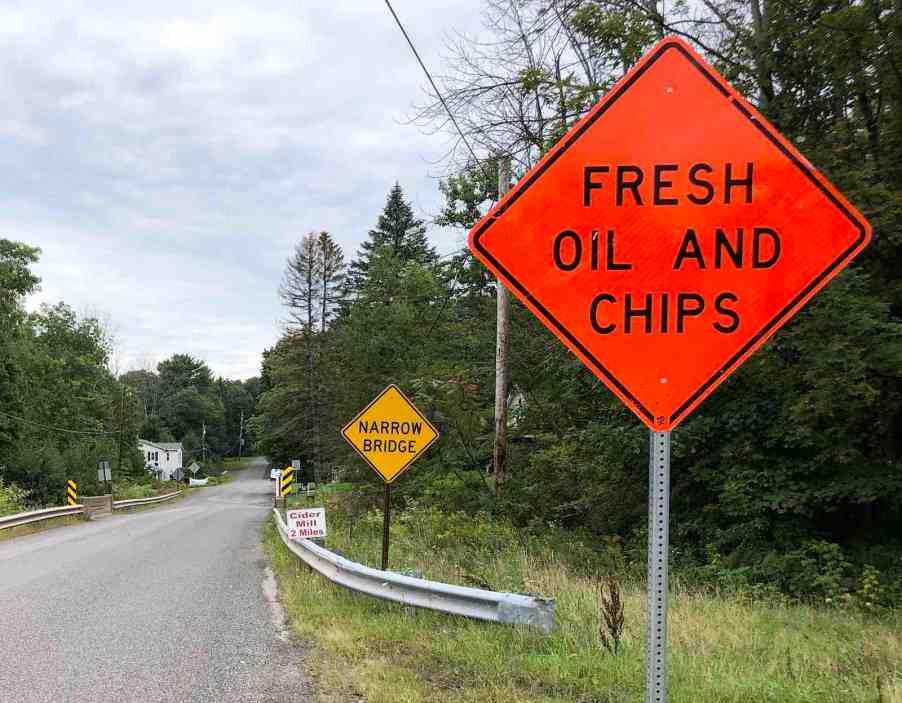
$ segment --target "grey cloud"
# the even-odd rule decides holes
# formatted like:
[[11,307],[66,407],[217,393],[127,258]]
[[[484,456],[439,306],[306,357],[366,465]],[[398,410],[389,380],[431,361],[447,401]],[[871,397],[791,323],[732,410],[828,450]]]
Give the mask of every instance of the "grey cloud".
[[[307,230],[327,229],[335,235],[350,259],[374,222],[393,181],[400,181],[422,215],[437,211],[439,199],[432,165],[448,147],[446,137],[424,135],[401,122],[425,81],[381,2],[363,1],[326,3],[250,3],[88,4],[66,10],[27,6],[0,8],[0,165],[0,224],[2,235],[42,246],[43,289],[30,304],[62,299],[77,307],[108,311],[117,326],[120,357],[126,366],[183,350],[204,357],[219,374],[242,377],[257,374],[261,350],[276,341],[282,316],[275,290],[294,241]],[[430,64],[438,68],[443,35],[450,30],[474,30],[480,0],[425,3],[397,0],[395,4]],[[430,235],[442,251],[461,245],[461,234],[436,230]]]

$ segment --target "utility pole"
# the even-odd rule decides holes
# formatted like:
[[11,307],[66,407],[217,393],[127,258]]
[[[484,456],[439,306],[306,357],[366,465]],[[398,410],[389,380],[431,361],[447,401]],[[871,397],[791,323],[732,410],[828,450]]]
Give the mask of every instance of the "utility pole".
[[205,445],[206,427],[205,423],[203,423],[202,430],[202,462],[205,463],[206,459],[206,449]]
[[[507,416],[507,402],[508,368],[507,364],[510,308],[509,293],[499,279],[496,281],[497,301],[495,380],[495,433],[493,457],[493,465],[496,493],[500,493],[506,480]],[[510,157],[505,156],[498,159],[498,201],[508,192],[511,178],[510,171]]]
[[122,389],[120,411],[120,425],[117,470],[121,481],[123,476],[122,471],[123,441],[125,419],[126,385],[122,382]]
[[243,434],[244,412],[242,409],[241,414],[239,431],[238,452],[239,460],[242,456],[243,444],[244,443]]

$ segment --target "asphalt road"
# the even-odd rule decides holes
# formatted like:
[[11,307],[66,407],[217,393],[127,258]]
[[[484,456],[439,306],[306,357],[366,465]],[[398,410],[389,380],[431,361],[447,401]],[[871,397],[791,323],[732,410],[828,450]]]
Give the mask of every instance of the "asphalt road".
[[261,547],[261,531],[271,506],[271,483],[263,477],[263,459],[254,464],[226,485],[206,488],[169,506],[108,518],[0,542],[0,699],[1,703],[212,702],[296,702],[308,699],[310,692],[302,672],[304,651],[283,632],[279,607],[274,600],[274,583]]

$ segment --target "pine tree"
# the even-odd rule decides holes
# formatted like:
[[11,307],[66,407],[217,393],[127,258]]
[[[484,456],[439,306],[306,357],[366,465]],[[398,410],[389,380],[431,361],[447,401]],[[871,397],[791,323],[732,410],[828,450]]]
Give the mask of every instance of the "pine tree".
[[342,305],[346,267],[342,249],[326,231],[307,233],[297,245],[287,264],[280,290],[282,301],[288,309],[290,319],[284,349],[298,359],[303,358],[302,380],[294,387],[291,426],[302,431],[304,456],[313,462],[314,473],[318,475],[321,443],[319,418],[322,414],[323,399],[319,392],[322,385],[323,365],[327,363],[326,345],[329,338],[327,333],[330,323]]
[[403,262],[416,261],[420,263],[430,265],[436,262],[438,257],[434,249],[428,242],[424,221],[415,217],[410,204],[405,201],[401,186],[396,182],[389,193],[384,210],[379,217],[376,229],[369,231],[369,239],[362,244],[355,261],[351,264],[348,275],[347,288],[351,294],[359,291],[367,277],[371,258],[377,249],[386,248],[396,257]]

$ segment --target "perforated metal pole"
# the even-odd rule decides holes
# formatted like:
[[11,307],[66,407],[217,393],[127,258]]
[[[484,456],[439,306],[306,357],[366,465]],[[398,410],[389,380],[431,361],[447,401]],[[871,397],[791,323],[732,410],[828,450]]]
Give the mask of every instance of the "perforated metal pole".
[[648,550],[648,586],[646,646],[646,703],[667,703],[667,659],[666,655],[667,631],[670,477],[671,432],[650,432]]

